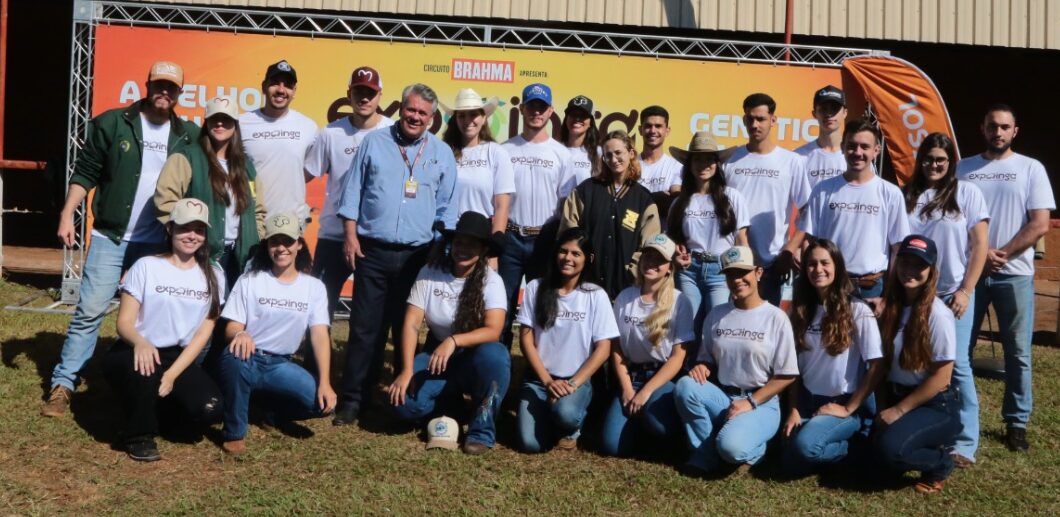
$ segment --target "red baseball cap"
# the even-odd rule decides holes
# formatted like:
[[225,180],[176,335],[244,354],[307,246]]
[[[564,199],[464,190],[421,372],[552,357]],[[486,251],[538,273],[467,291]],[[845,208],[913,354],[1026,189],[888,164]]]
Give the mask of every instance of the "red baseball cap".
[[378,71],[370,67],[365,66],[355,69],[351,75],[349,86],[351,89],[358,86],[363,86],[371,89],[377,92],[381,90],[383,85]]

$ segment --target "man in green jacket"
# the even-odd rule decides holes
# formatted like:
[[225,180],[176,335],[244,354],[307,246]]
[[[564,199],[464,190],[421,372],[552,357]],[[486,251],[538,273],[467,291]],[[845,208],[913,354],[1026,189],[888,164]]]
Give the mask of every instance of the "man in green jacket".
[[92,213],[94,218],[91,243],[83,269],[79,300],[62,350],[60,362],[54,369],[48,399],[41,411],[42,416],[59,416],[65,413],[77,381],[77,375],[93,353],[105,312],[117,289],[122,273],[141,256],[160,252],[164,246],[164,230],[157,220],[152,199],[157,179],[167,156],[194,144],[199,132],[198,126],[177,117],[174,111],[183,83],[183,69],[175,63],[160,61],[151,66],[146,84],[147,96],[128,107],[106,111],[90,122],[84,146],[78,157],[60,218],[58,237],[65,246],[72,246],[75,242],[74,211],[93,188]]

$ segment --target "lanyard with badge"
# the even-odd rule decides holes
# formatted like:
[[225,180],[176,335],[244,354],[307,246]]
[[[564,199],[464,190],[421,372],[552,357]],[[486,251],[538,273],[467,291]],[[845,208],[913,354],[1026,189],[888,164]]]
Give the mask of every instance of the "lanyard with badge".
[[409,171],[409,178],[404,184],[404,194],[406,198],[416,198],[418,191],[418,183],[414,177],[414,168],[421,158],[425,149],[427,139],[425,136],[414,160],[411,163],[404,148],[396,142],[395,143]]

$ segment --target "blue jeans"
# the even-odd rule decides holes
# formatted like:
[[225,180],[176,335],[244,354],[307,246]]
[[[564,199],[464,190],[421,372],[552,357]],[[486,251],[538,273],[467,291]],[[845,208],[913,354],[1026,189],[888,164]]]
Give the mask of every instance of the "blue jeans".
[[517,436],[519,448],[525,452],[534,453],[541,452],[552,445],[557,438],[578,438],[592,398],[592,382],[585,382],[573,393],[554,402],[550,401],[547,389],[539,380],[527,380],[522,383],[519,395],[519,403],[517,411]]
[[137,260],[145,256],[160,253],[164,247],[164,243],[143,243],[123,241],[117,244],[105,237],[94,235],[83,267],[79,298],[73,317],[70,322],[59,362],[53,370],[51,387],[60,386],[73,390],[78,382],[78,374],[93,354],[106,311],[118,288],[122,274]]
[[960,430],[959,414],[959,391],[951,385],[948,389],[938,394],[932,399],[906,414],[889,426],[884,427],[876,436],[876,448],[883,463],[895,471],[902,472],[913,470],[921,471],[923,480],[933,481],[946,479],[954,468],[954,462],[946,448],[952,444],[955,437]]
[[[638,434],[642,432],[652,439],[652,443],[668,443],[667,439],[677,434],[680,430],[680,421],[674,405],[673,396],[674,384],[671,380],[654,391],[639,415],[631,420],[622,406],[620,393],[615,395],[605,414],[602,429],[601,452],[606,455],[615,456],[628,456],[632,454]],[[629,372],[634,390],[638,391],[657,373],[656,369],[642,369]]]
[[773,397],[768,401],[758,405],[757,409],[743,413],[730,420],[725,420],[725,414],[733,400],[746,399],[750,394],[728,395],[718,386],[709,382],[700,384],[690,377],[686,376],[677,381],[674,394],[676,408],[684,425],[691,451],[687,464],[704,471],[710,471],[718,467],[720,460],[733,464],[756,464],[764,457],[768,441],[778,432],[780,424],[779,397]]
[[509,385],[511,359],[507,348],[498,342],[490,342],[466,349],[459,349],[450,357],[445,372],[439,375],[432,375],[427,370],[432,351],[419,353],[414,360],[414,374],[410,386],[411,392],[403,405],[395,407],[397,417],[406,421],[420,421],[434,414],[438,399],[454,391],[460,394],[469,393],[475,408],[472,420],[468,423],[467,441],[493,447],[496,441],[496,418]]
[[[979,419],[979,403],[971,363],[971,346],[973,338],[973,317],[976,297],[974,291],[968,301],[968,309],[962,318],[956,320],[956,357],[952,379],[952,383],[960,390],[959,411],[960,421],[964,428],[958,433],[953,452],[974,461],[979,443],[980,424]],[[944,299],[948,303],[953,298],[951,294]]]
[[506,243],[505,248],[498,261],[498,272],[504,283],[508,301],[508,308],[503,332],[501,338],[501,342],[510,348],[513,341],[512,325],[517,314],[519,303],[518,297],[524,274],[527,282],[540,277],[549,261],[553,236],[544,234],[537,236],[522,236],[514,232],[509,231],[506,235]]
[[317,400],[317,381],[308,371],[291,361],[289,356],[269,355],[259,350],[255,351],[248,360],[239,359],[226,348],[221,358],[220,378],[225,407],[223,422],[223,435],[225,440],[236,440],[244,438],[247,432],[249,403],[251,394],[260,391],[270,396],[270,412],[283,421],[300,420],[322,416]]
[[696,350],[689,350],[688,357],[693,360],[696,356],[701,335],[703,321],[713,308],[728,302],[730,297],[730,292],[727,286],[724,274],[720,270],[720,262],[707,262],[700,258],[693,257],[689,267],[679,270],[676,276],[676,286],[690,302],[695,311],[694,323]]
[[989,305],[993,304],[997,318],[997,322],[1004,353],[1005,369],[1005,391],[1002,407],[1002,417],[1008,427],[1025,428],[1031,415],[1033,401],[1032,396],[1031,343],[1034,321],[1034,289],[1033,276],[994,274],[981,279],[976,289],[974,316],[972,322],[972,330],[981,328],[981,323]]
[[788,470],[799,471],[815,464],[835,463],[846,457],[849,450],[849,442],[862,428],[866,419],[872,416],[866,403],[858,411],[845,418],[826,415],[814,416],[815,412],[821,407],[829,403],[844,405],[849,401],[850,394],[835,397],[815,396],[803,387],[800,391],[797,407],[803,422],[786,444],[784,459],[785,466]]

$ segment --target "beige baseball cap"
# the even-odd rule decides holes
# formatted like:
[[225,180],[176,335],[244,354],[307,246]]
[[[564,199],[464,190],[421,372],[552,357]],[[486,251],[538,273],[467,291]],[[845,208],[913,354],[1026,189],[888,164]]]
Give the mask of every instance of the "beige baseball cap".
[[676,245],[667,235],[660,233],[651,238],[642,246],[642,250],[650,248],[659,252],[667,261],[672,260],[676,250]]
[[723,253],[721,257],[721,270],[724,271],[731,269],[754,270],[756,267],[752,250],[746,246],[734,246]]
[[227,97],[216,97],[208,101],[206,108],[204,119],[208,119],[215,115],[220,114],[226,115],[234,120],[238,120],[238,109],[236,101]]
[[165,80],[173,82],[179,86],[183,86],[184,82],[184,73],[182,67],[174,62],[166,61],[159,61],[152,64],[149,72],[148,81]]
[[197,221],[201,222],[209,226],[209,210],[207,204],[195,198],[184,198],[177,201],[170,213],[170,221],[177,225],[185,225]]
[[266,225],[265,240],[277,235],[285,235],[296,240],[301,237],[301,226],[298,217],[292,213],[281,213],[270,216],[266,221]]
[[455,419],[444,416],[431,419],[427,426],[427,432],[428,438],[426,449],[441,448],[455,451],[458,447],[458,440],[460,427]]

